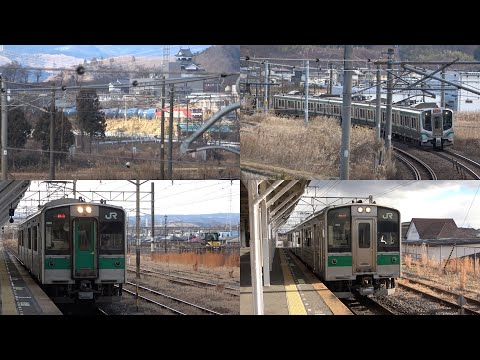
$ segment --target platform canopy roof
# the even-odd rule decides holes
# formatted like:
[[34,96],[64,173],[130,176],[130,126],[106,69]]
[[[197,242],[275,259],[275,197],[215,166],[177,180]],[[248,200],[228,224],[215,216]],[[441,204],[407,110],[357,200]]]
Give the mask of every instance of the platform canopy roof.
[[30,181],[28,180],[4,180],[0,182],[0,226],[4,226],[8,222],[10,218],[9,213],[9,209],[11,208],[15,209],[26,191],[29,187]]

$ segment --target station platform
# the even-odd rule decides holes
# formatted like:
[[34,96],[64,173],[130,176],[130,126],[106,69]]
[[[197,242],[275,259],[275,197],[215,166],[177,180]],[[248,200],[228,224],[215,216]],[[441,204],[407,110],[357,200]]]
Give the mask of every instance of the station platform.
[[24,269],[14,256],[9,255],[7,251],[3,248],[3,244],[0,240],[0,315],[62,315],[61,311],[57,307],[31,277],[26,269]]
[[[264,303],[264,315],[353,315],[346,306],[292,254],[288,249],[275,249],[270,281],[271,285],[263,287]],[[253,300],[251,282],[250,248],[240,248],[240,280],[241,284],[240,315],[253,315]]]

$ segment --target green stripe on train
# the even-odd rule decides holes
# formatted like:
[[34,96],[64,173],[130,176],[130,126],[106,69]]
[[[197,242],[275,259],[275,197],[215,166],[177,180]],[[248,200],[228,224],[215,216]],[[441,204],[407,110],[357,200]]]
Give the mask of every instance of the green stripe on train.
[[[70,258],[45,258],[44,265],[46,270],[54,270],[71,269],[71,262]],[[125,269],[125,258],[107,258],[99,257],[99,265],[100,269]],[[115,264],[117,261],[119,264],[117,267]]]
[[[106,258],[100,257],[99,260],[99,268],[102,269],[124,269],[125,267],[125,259],[123,258]],[[117,267],[115,264],[116,262],[118,265]]]
[[332,267],[339,266],[352,266],[352,257],[351,255],[341,256],[336,255],[334,256],[328,256],[328,266]]
[[400,259],[399,254],[388,254],[386,255],[377,255],[377,264],[380,265],[400,265]]
[[65,258],[45,258],[44,264],[44,268],[47,270],[57,270],[70,269],[71,267],[71,261],[69,257]]

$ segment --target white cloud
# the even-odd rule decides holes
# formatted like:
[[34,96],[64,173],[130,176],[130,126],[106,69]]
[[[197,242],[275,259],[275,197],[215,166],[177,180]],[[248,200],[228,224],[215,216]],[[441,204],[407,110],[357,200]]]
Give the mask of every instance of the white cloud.
[[[480,228],[480,191],[475,195],[480,186],[480,181],[472,181],[467,181],[345,181],[337,182],[335,186],[331,188],[335,183],[334,181],[312,181],[310,186],[317,186],[317,195],[325,196],[366,197],[373,195],[375,201],[380,204],[400,209],[402,222],[409,221],[414,217],[427,218],[453,218],[458,226]],[[305,205],[297,205],[294,215],[298,218],[307,216],[298,212],[311,212],[313,207]],[[330,203],[336,199],[327,199]],[[323,206],[319,206],[316,210],[320,210]],[[342,202],[348,202],[347,198]]]

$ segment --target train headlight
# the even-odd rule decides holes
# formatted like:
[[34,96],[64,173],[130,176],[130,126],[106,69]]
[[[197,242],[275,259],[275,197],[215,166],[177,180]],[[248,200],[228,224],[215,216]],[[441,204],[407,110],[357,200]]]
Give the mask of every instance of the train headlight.
[[366,207],[365,210],[366,213],[370,213],[371,212],[371,208],[370,207]]
[[77,209],[77,210],[79,213],[83,213],[84,210],[82,206],[78,206]]
[[92,212],[92,208],[89,206],[87,206],[85,210],[86,210],[86,212],[90,214]]
[[364,207],[358,207],[357,209],[359,213],[362,213],[364,209],[362,208]]

